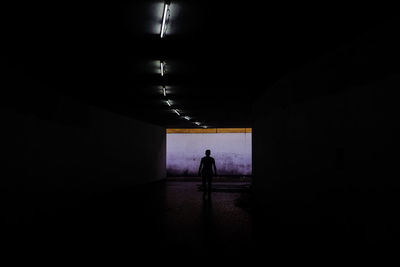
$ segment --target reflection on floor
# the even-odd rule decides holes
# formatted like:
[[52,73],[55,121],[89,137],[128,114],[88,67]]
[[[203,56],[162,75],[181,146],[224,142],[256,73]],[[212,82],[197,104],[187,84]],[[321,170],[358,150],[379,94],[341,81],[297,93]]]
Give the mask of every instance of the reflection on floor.
[[169,182],[167,188],[168,193],[167,202],[168,215],[167,218],[167,242],[180,249],[185,249],[188,253],[191,251],[202,251],[202,253],[236,255],[249,253],[252,245],[252,234],[251,219],[249,213],[235,204],[242,194],[236,190],[229,190],[247,186],[243,184],[213,184],[214,191],[209,198],[202,200],[202,192],[199,191],[200,184],[193,182]]

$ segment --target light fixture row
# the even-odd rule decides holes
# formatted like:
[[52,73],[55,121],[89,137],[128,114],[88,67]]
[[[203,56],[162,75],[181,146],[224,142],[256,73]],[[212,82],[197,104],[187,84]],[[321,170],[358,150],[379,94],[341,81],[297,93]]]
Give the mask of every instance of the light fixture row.
[[[167,29],[170,15],[170,7],[171,1],[165,0],[164,4],[161,27],[160,32],[160,38],[164,38],[166,34]],[[174,108],[172,103],[170,99],[168,99],[167,94],[167,90],[165,86],[163,86],[162,89],[163,96],[166,98],[166,103],[172,110],[175,113],[179,116],[181,116],[181,114],[179,110]],[[166,72],[166,62],[162,60],[160,60],[160,74],[163,78]],[[207,127],[206,125],[201,125],[201,123],[197,121],[192,122],[198,126],[200,126],[204,128],[208,128]],[[183,118],[189,121],[193,120],[192,119],[191,117],[187,116],[183,116]]]

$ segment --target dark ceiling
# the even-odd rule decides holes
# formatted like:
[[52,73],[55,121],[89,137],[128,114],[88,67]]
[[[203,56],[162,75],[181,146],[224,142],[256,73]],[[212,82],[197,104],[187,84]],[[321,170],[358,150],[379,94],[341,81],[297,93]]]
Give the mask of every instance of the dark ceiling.
[[[298,3],[263,1],[253,2],[176,0],[171,3],[168,27],[164,38],[160,39],[160,32],[164,1],[113,1],[103,2],[65,1],[13,3],[4,8],[6,21],[7,53],[16,80],[29,79],[36,81],[36,86],[30,85],[21,92],[31,96],[40,95],[49,101],[56,94],[68,95],[94,105],[99,106],[143,120],[167,127],[199,127],[192,122],[198,121],[209,127],[251,127],[252,117],[251,103],[262,92],[285,75],[341,44],[349,41],[383,21],[386,15],[378,12],[374,6],[366,7],[334,6],[328,3],[307,5]],[[162,78],[160,72],[160,60],[166,61],[166,73]],[[163,96],[162,85],[166,86],[167,98]],[[174,113],[171,108],[177,109],[181,116]],[[173,106],[169,107],[166,102],[168,98]],[[189,116],[191,120],[187,120],[182,117]]]

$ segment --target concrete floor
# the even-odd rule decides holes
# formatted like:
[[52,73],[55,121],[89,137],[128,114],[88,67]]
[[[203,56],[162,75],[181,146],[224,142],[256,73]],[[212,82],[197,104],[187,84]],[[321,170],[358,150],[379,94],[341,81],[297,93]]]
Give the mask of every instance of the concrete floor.
[[167,210],[166,227],[167,238],[166,239],[168,245],[176,246],[177,249],[183,249],[188,253],[195,251],[201,251],[206,254],[216,254],[239,255],[248,253],[252,245],[252,227],[250,213],[234,204],[240,199],[241,193],[236,191],[232,183],[215,183],[214,187],[217,191],[212,193],[210,198],[202,199],[202,193],[197,190],[199,184],[195,182],[169,182],[167,185],[167,197],[166,206]]
[[[168,181],[121,189],[112,189],[97,193],[86,190],[69,192],[2,194],[2,220],[1,241],[3,249],[2,254],[11,257],[14,262],[29,261],[68,262],[75,265],[78,260],[87,264],[108,263],[114,265],[118,262],[137,263],[140,258],[148,264],[160,262],[178,264],[208,263],[213,262],[249,264],[253,262],[297,262],[302,259],[310,260],[327,259],[331,262],[347,255],[358,258],[370,255],[371,247],[363,241],[362,236],[353,231],[347,231],[333,220],[311,224],[302,223],[300,213],[305,213],[306,207],[296,206],[297,213],[286,209],[285,205],[277,203],[278,214],[272,212],[265,217],[260,216],[251,204],[251,194],[246,190],[248,183],[215,183],[211,198],[204,200],[199,189],[200,182],[184,182]],[[296,220],[284,220],[289,216],[296,216]],[[396,246],[391,246],[391,250],[396,250]]]
[[77,192],[39,193],[8,196],[8,205],[3,202],[3,221],[2,242],[7,248],[7,254],[14,255],[14,260],[23,260],[28,258],[45,259],[61,259],[69,260],[81,257],[91,261],[123,259],[132,260],[141,258],[151,262],[162,258],[166,261],[176,261],[188,259],[208,260],[216,257],[225,261],[230,260],[239,261],[249,259],[253,244],[251,216],[247,210],[240,206],[244,193],[231,189],[236,187],[232,185],[225,190],[224,184],[216,184],[218,191],[212,193],[211,198],[203,199],[198,182],[160,182],[127,189],[100,193]]

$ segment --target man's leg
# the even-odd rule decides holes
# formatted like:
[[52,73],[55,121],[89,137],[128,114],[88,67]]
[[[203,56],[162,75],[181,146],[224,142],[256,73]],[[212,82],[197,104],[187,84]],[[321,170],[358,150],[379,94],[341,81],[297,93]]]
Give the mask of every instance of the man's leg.
[[202,181],[203,193],[205,194],[207,190],[207,186],[206,181],[207,180],[205,175],[202,175]]
[[208,187],[207,192],[208,190],[208,194],[211,194],[212,190],[212,176],[208,176],[207,179]]

